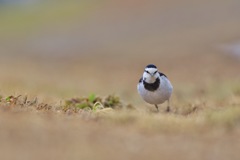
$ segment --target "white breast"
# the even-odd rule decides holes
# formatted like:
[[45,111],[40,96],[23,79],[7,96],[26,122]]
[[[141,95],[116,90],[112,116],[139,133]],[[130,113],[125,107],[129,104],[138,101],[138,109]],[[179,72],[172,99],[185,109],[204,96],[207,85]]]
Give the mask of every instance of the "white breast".
[[155,91],[149,91],[145,89],[143,84],[142,82],[138,84],[137,89],[138,87],[138,91],[142,98],[147,102],[151,104],[161,104],[165,102],[167,100],[169,100],[173,90],[173,88],[170,82],[165,76],[161,76],[160,79],[160,87]]

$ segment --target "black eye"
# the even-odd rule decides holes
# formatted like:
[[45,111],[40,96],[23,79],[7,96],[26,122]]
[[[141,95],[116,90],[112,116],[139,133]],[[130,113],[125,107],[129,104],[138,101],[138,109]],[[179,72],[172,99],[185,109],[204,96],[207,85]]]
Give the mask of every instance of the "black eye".
[[150,74],[150,72],[146,70],[144,71],[149,74]]
[[156,74],[158,72],[156,71],[153,73]]

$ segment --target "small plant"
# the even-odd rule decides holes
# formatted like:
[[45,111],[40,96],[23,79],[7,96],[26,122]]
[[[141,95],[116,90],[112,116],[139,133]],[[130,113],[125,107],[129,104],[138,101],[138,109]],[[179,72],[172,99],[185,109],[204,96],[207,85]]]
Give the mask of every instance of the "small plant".
[[[70,113],[77,113],[80,111],[94,112],[103,111],[109,110],[126,108],[127,109],[133,109],[133,106],[129,104],[128,105],[124,105],[120,100],[120,98],[114,95],[110,95],[105,98],[103,98],[99,97],[94,94],[91,94],[87,97],[73,98],[64,102],[66,103],[55,108],[56,110],[65,112]],[[3,106],[13,106],[13,108],[19,108],[17,107],[40,110],[41,111],[54,110],[54,107],[48,104],[44,103],[39,103],[37,98],[35,98],[31,100],[29,100],[27,96],[20,96],[22,95],[16,96],[10,95],[5,98],[1,97],[0,96],[0,101]]]
[[96,112],[98,110],[104,109],[104,105],[103,107],[102,103],[98,102],[96,102],[93,107],[93,112]]
[[17,104],[17,102],[18,102],[20,97],[22,96],[20,95],[16,97],[11,95],[11,96],[6,97],[5,100],[7,103],[12,104]]
[[88,98],[88,100],[92,103],[94,103],[95,98],[96,100],[96,95],[94,94],[90,94]]
[[14,96],[8,96],[5,100],[7,101],[5,102],[10,102],[13,97]]
[[97,111],[105,108],[120,109],[125,107],[126,108],[130,109],[134,108],[130,105],[124,106],[119,97],[112,95],[107,96],[106,98],[102,98],[98,97],[94,94],[91,94],[87,97],[89,98],[82,97],[84,98],[75,98],[68,100],[65,101],[65,105],[62,108],[64,112],[70,110],[74,112],[78,112],[80,110],[89,110],[95,112]]

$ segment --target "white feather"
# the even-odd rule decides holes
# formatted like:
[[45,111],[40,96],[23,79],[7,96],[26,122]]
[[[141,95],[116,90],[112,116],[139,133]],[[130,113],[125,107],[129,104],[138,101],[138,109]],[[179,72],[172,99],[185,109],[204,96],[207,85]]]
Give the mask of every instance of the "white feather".
[[141,96],[147,103],[154,104],[161,104],[170,99],[173,89],[173,87],[171,83],[168,79],[168,78],[164,76],[160,76],[158,73],[158,75],[160,79],[160,84],[158,88],[154,91],[149,91],[144,88],[144,86],[143,81],[139,83],[137,87],[138,91]]

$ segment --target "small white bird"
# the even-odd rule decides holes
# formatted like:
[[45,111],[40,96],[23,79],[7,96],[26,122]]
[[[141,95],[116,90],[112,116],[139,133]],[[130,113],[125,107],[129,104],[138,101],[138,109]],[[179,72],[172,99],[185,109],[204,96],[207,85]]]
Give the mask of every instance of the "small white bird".
[[168,79],[166,75],[160,72],[158,72],[158,70],[156,66],[152,64],[148,64],[145,69],[142,77],[139,81],[137,88],[140,95],[143,99],[144,100],[148,103],[155,105],[155,106],[158,111],[158,104],[161,104],[165,102],[166,101],[168,101],[167,112],[171,111],[170,110],[169,103],[170,103],[170,99],[173,89],[173,88],[170,81]]

